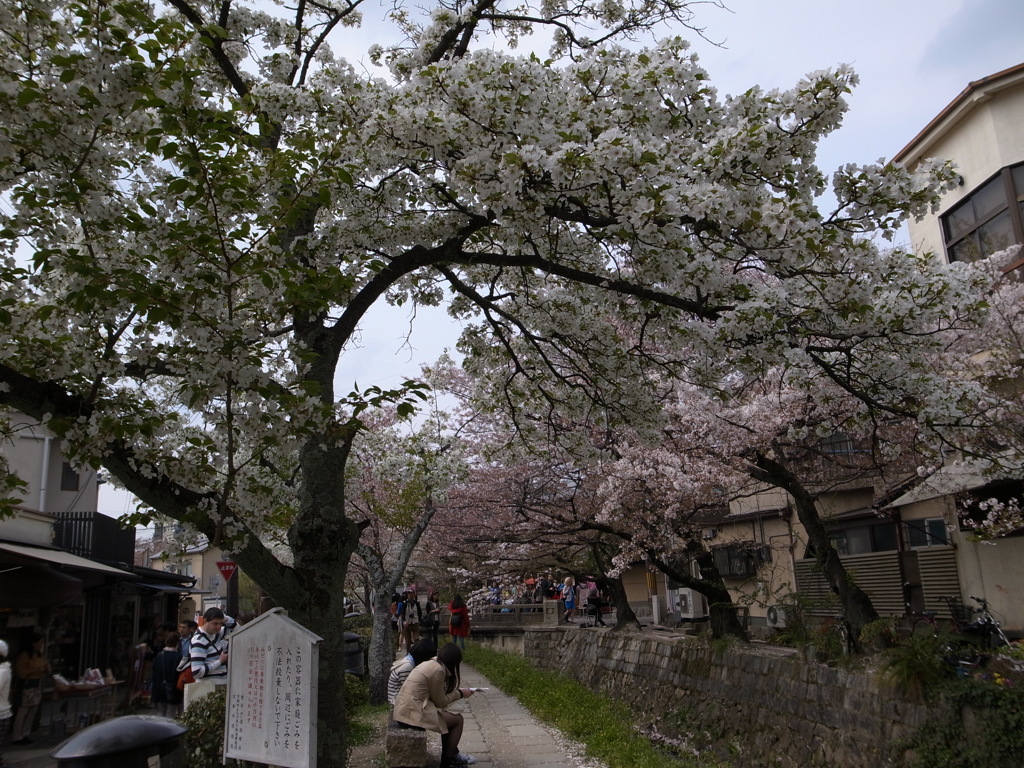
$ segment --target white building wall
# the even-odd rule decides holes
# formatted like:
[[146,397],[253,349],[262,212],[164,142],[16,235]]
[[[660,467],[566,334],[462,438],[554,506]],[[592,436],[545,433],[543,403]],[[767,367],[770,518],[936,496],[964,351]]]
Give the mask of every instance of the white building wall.
[[[66,460],[59,440],[43,427],[23,417],[12,417],[14,428],[12,442],[0,442],[0,452],[6,454],[11,471],[27,483],[27,488],[22,492],[23,506],[38,511],[53,513],[69,511],[95,512],[98,508],[98,492],[97,473],[90,469],[79,470],[78,491],[61,490],[63,467]],[[46,469],[43,473],[44,462]]]
[[923,159],[936,157],[953,161],[964,180],[963,185],[945,194],[937,213],[909,223],[911,246],[915,252],[932,252],[945,258],[945,254],[939,218],[1004,167],[1024,161],[1024,82],[1018,82],[997,91],[978,91],[942,120],[907,153],[902,161],[912,169]]
[[957,561],[961,582],[963,603],[973,608],[978,607],[969,596],[982,597],[989,602],[991,611],[1002,624],[1004,629],[1018,636],[1024,629],[1024,540],[1018,537],[999,539],[993,542],[974,542],[964,533],[957,533],[954,537],[957,547]]

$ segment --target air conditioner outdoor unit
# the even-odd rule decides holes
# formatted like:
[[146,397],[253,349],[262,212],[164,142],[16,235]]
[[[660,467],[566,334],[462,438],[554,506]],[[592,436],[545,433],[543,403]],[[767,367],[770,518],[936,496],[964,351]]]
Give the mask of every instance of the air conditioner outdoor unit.
[[681,588],[677,590],[676,607],[681,618],[686,619],[695,619],[707,617],[708,612],[706,598],[700,593],[690,588]]
[[778,605],[771,605],[767,607],[766,616],[767,626],[770,628],[781,629],[786,627],[786,618],[784,608]]

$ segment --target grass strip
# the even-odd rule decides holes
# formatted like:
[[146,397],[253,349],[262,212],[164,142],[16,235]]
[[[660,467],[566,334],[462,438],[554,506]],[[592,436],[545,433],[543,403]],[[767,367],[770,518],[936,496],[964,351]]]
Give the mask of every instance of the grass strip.
[[[572,678],[558,672],[535,668],[527,659],[471,643],[464,652],[464,661],[486,677],[505,693],[514,697],[538,719],[556,728],[572,739],[585,745],[587,755],[599,759],[611,768],[694,768],[698,765],[697,758],[672,755],[656,749],[652,743],[633,729],[634,716],[627,706],[591,691]],[[699,764],[707,767],[711,764],[703,758]]]

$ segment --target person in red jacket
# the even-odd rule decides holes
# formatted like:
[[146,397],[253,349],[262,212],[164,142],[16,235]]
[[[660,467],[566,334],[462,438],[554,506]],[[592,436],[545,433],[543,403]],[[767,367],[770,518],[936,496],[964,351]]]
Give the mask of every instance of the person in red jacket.
[[450,613],[449,632],[452,642],[456,643],[460,648],[465,649],[465,638],[469,636],[470,625],[469,611],[461,596],[457,593],[448,607]]

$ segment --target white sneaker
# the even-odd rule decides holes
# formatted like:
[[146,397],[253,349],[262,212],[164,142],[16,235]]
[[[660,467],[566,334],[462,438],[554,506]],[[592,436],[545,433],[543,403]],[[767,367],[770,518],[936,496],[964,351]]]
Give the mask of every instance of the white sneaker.
[[466,766],[476,764],[477,760],[473,755],[461,753],[454,755],[453,764],[462,766]]

